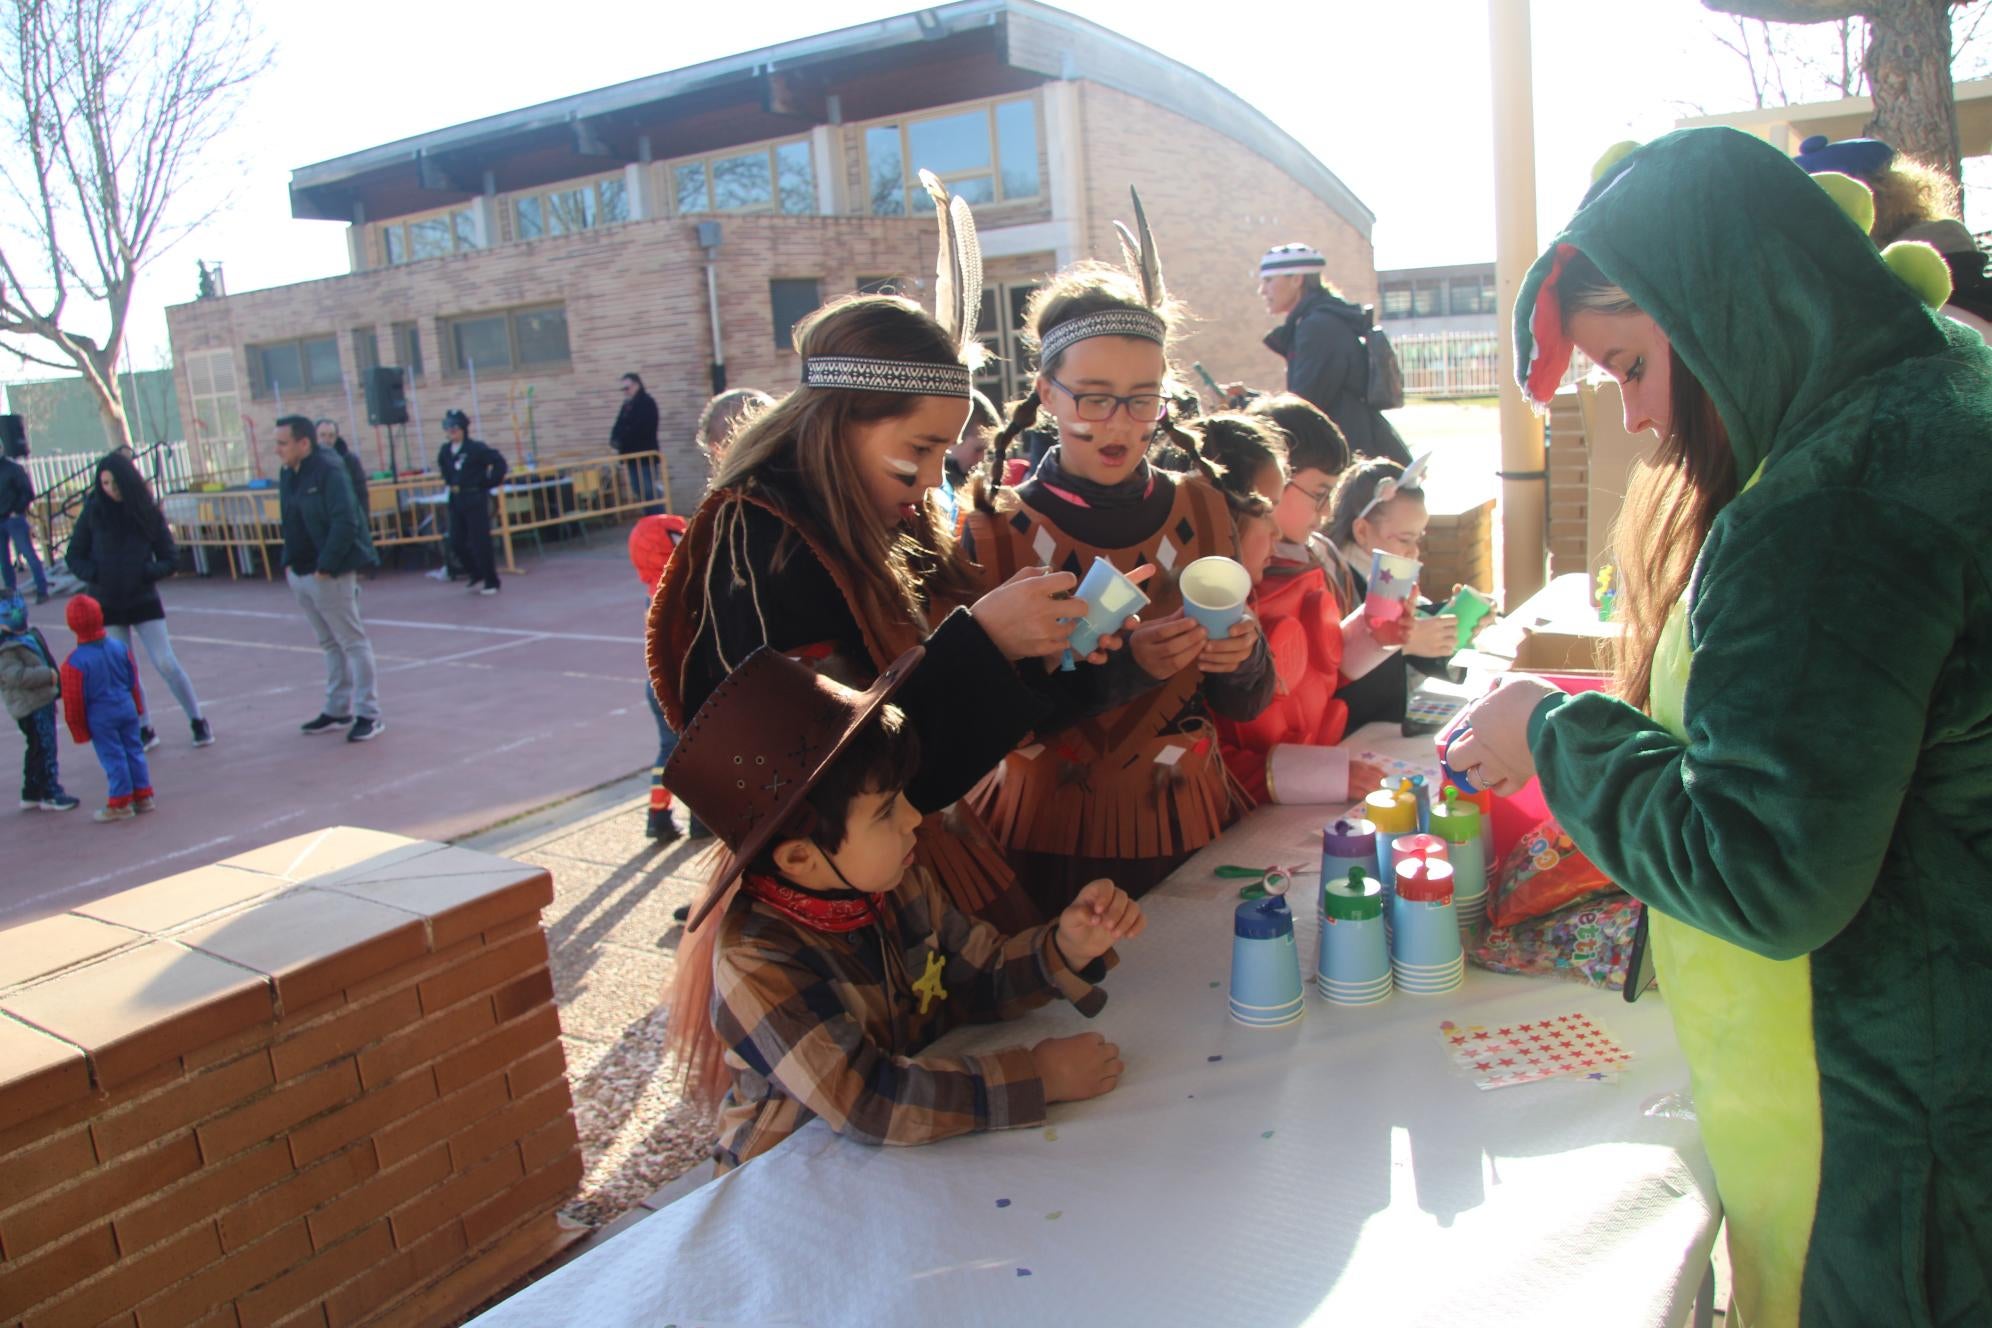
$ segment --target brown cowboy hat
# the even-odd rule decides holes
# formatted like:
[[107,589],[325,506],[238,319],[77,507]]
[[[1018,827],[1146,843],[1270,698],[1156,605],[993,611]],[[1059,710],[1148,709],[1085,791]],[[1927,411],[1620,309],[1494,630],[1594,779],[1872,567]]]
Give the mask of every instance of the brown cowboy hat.
[[921,645],[907,650],[860,693],[769,647],[761,646],[719,684],[690,721],[664,771],[664,784],[727,844],[732,860],[715,878],[687,924],[696,929],[746,865],[756,860],[790,821],[806,795],[854,737],[906,680],[926,652]]

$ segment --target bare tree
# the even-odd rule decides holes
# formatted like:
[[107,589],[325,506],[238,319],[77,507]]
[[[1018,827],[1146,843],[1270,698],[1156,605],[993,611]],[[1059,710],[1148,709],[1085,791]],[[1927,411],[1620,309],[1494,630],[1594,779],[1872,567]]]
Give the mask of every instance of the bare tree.
[[1861,65],[1874,99],[1875,112],[1863,131],[1935,166],[1957,181],[1961,174],[1961,157],[1953,93],[1951,10],[1968,6],[1975,0],[1703,0],[1705,7],[1718,12],[1778,23],[1805,24],[1866,22],[1867,42]]
[[0,233],[0,331],[18,362],[80,372],[95,394],[111,446],[131,441],[117,374],[135,284],[143,267],[199,218],[171,221],[173,197],[202,153],[227,127],[248,80],[268,64],[268,49],[258,48],[241,0],[0,0],[8,28],[0,37],[0,118],[10,142],[0,143],[0,175],[19,207],[10,233]]

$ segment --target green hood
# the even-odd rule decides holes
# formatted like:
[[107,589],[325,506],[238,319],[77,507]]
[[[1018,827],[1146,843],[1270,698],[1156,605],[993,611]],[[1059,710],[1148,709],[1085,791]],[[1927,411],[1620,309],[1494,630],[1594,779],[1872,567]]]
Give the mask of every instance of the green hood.
[[1550,281],[1571,248],[1582,252],[1660,325],[1684,364],[1708,391],[1725,425],[1741,477],[1749,475],[1849,386],[1904,358],[1940,353],[1947,342],[1937,319],[1883,262],[1866,235],[1803,170],[1766,142],[1735,129],[1679,130],[1631,152],[1593,187],[1565,229],[1528,272],[1515,310],[1516,359],[1525,392],[1541,406],[1553,395],[1571,356]]

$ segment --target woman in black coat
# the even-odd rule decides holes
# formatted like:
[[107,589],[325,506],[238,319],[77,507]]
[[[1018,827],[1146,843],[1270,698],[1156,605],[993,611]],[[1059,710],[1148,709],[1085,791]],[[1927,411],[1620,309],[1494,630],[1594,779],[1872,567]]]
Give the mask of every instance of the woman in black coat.
[[[65,554],[68,567],[102,606],[107,635],[122,642],[131,652],[134,634],[190,721],[194,747],[205,747],[215,741],[191,681],[174,653],[156,583],[173,573],[178,558],[167,523],[131,459],[115,451],[98,462],[95,487],[77,521]],[[141,716],[141,735],[148,750],[160,742],[146,714]]]

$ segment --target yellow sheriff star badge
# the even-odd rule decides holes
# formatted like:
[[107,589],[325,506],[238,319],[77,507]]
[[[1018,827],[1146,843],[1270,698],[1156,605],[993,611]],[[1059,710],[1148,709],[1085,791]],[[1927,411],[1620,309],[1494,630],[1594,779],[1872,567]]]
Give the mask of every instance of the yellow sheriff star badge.
[[926,958],[923,975],[912,986],[912,990],[920,996],[919,1014],[928,1014],[930,1002],[935,999],[946,1000],[950,993],[940,984],[945,961],[938,952],[930,951]]

